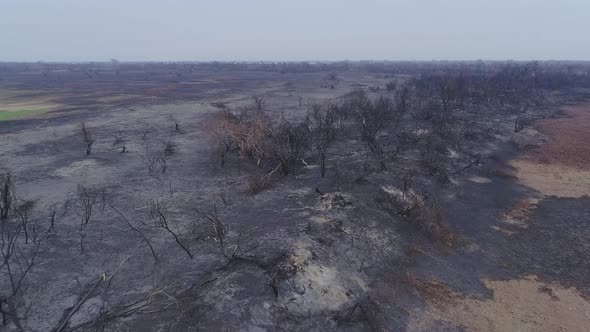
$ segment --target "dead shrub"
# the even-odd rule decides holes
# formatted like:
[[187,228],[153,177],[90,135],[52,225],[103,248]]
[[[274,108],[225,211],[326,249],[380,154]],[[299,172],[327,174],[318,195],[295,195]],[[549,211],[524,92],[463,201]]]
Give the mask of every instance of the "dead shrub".
[[238,256],[241,251],[240,244],[240,235],[233,246],[228,246],[226,239],[229,232],[229,228],[222,220],[219,216],[216,205],[214,205],[212,210],[208,211],[201,210],[197,210],[198,218],[210,226],[209,237],[216,243],[221,254],[226,260],[228,264],[232,263]]
[[219,109],[226,109],[227,107],[227,102],[213,102],[212,101],[211,106],[215,107]]
[[386,211],[392,215],[396,215],[405,218],[411,217],[416,209],[422,204],[425,198],[418,194],[414,193],[411,189],[403,190],[398,189],[396,190],[388,190],[388,191],[381,189],[378,193],[375,199],[380,208]]
[[407,283],[411,286],[419,293],[420,297],[429,303],[439,307],[447,306],[450,304],[455,304],[462,296],[453,290],[444,282],[437,280],[426,280],[417,278],[409,275]]
[[151,133],[155,131],[155,128],[152,126],[148,124],[144,124],[144,125],[141,131],[141,135],[142,140],[146,140]]
[[407,130],[401,130],[397,136],[399,144],[402,150],[408,149],[409,147],[413,146],[419,142],[420,138],[417,134],[411,131]]
[[418,147],[418,149],[420,156],[420,164],[427,174],[431,176],[438,176],[440,180],[444,182],[448,181],[448,174],[446,167],[448,156],[447,157],[448,151],[446,143],[431,134],[430,136],[423,140]]
[[177,148],[177,144],[173,141],[172,140],[168,140],[165,144],[163,153],[167,156],[172,156],[175,152]]
[[517,133],[528,127],[533,123],[532,119],[523,117],[517,117],[514,122],[514,127],[513,129],[514,133]]
[[385,86],[387,91],[390,92],[395,91],[397,86],[397,85],[396,81],[392,81],[385,84],[387,85]]
[[272,176],[268,176],[264,175],[266,176],[252,176],[248,178],[246,185],[246,191],[249,193],[254,195],[263,191],[270,188],[272,184],[271,177]]
[[375,199],[380,208],[388,212],[389,214],[402,217],[404,221],[415,223],[420,227],[431,240],[438,242],[448,247],[452,247],[460,243],[460,238],[456,235],[449,231],[447,227],[443,223],[443,215],[442,208],[439,202],[435,197],[419,194],[408,188],[409,184],[403,189],[398,189],[380,190]]
[[385,319],[383,311],[378,303],[369,297],[367,296],[357,302],[349,308],[344,311],[339,315],[335,315],[335,319],[339,322],[365,322],[368,326],[370,331],[377,332],[382,332],[387,330],[385,326]]
[[440,243],[447,247],[454,247],[460,243],[460,238],[449,230],[447,226],[443,224],[443,210],[437,198],[431,197],[420,205],[419,213],[416,218],[427,234],[432,240]]
[[205,130],[213,140],[222,144],[225,148],[222,153],[222,163],[225,159],[225,154],[233,150],[237,151],[240,156],[249,159],[254,160],[259,167],[265,155],[265,144],[270,132],[272,128],[272,122],[269,116],[261,110],[249,108],[244,108],[239,115],[235,115],[229,111],[223,111],[216,114],[206,123]]
[[294,171],[301,165],[304,153],[308,147],[310,135],[309,130],[304,124],[295,124],[284,119],[274,120],[266,112],[253,108],[244,108],[237,116],[228,111],[220,112],[207,122],[205,129],[214,140],[222,144],[226,148],[221,151],[221,165],[224,166],[226,153],[236,152],[239,157],[254,161],[257,167],[262,168],[269,165],[274,168],[269,172],[273,173],[278,169],[282,175],[287,175]]

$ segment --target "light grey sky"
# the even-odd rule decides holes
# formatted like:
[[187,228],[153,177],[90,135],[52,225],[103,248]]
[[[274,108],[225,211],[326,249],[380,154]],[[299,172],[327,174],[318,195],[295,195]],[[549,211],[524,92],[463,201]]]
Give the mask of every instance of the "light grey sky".
[[197,61],[226,60],[365,60],[450,60],[553,59],[590,60],[590,0],[367,0],[363,1],[341,0],[143,0],[0,0],[0,61],[104,61],[113,58],[124,61],[145,60],[192,60]]

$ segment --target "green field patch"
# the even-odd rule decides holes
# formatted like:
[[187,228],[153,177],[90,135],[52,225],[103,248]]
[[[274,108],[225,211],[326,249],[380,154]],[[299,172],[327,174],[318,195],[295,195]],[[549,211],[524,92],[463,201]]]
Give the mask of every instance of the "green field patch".
[[25,118],[31,115],[43,112],[46,110],[42,109],[24,109],[26,110],[10,111],[0,111],[0,121],[3,121],[19,119]]

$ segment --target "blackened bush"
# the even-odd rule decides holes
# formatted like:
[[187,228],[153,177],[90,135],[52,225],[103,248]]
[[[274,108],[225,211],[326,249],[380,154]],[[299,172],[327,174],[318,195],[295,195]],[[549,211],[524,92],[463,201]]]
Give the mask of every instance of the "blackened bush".
[[360,130],[362,139],[366,142],[371,152],[379,154],[383,153],[382,145],[379,141],[379,137],[382,131],[391,126],[397,126],[397,125],[403,114],[399,112],[391,98],[381,97],[371,102],[366,96],[363,98],[361,97],[355,104],[356,119]]
[[308,147],[310,142],[310,134],[308,128],[302,124],[295,125],[290,122],[283,120],[273,126],[270,137],[269,143],[267,147],[269,158],[277,160],[280,164],[281,174],[287,175],[302,165],[301,160],[305,151]]
[[327,106],[317,105],[318,104],[312,106],[312,107],[306,118],[305,123],[309,130],[312,150],[317,154],[320,165],[320,172],[322,177],[324,177],[326,172],[326,161],[327,151],[330,144],[336,137],[337,123],[337,106],[332,104]]

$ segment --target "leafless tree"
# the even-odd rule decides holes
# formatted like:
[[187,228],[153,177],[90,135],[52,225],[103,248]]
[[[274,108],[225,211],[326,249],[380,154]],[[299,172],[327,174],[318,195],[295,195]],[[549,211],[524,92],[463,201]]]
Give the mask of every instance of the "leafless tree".
[[75,200],[73,197],[68,197],[63,203],[62,207],[62,211],[61,215],[62,217],[67,215],[71,209]]
[[154,127],[147,123],[146,122],[143,126],[143,127],[141,130],[141,138],[142,140],[146,140],[148,137],[155,129]]
[[[151,177],[156,175],[156,170],[160,170],[161,174],[165,173],[168,167],[167,161],[169,156],[167,153],[168,146],[166,146],[164,152],[156,151],[150,151],[149,147],[146,147],[146,151],[143,160],[148,169],[148,173]],[[173,148],[171,145],[170,150],[171,148],[173,152]]]
[[394,97],[396,109],[397,113],[402,116],[410,111],[411,106],[412,92],[407,84],[396,90],[395,89]]
[[4,171],[4,173],[0,175],[0,220],[4,220],[8,218],[15,196],[14,184],[12,180],[12,176],[10,171]]
[[159,160],[160,169],[163,175],[167,170],[168,168],[167,160],[168,162],[168,157],[165,153],[161,153],[160,155],[159,153],[158,162]]
[[29,229],[29,222],[30,214],[33,208],[35,201],[23,201],[15,205],[14,209],[15,213],[20,219],[20,224],[24,233],[25,239],[25,244],[29,243],[29,234],[32,230],[33,240],[36,240],[37,231],[35,225],[33,225],[32,229]]
[[149,151],[149,147],[146,147],[146,151],[143,160],[144,163],[147,167],[149,176],[153,175],[158,165],[159,161],[159,154],[155,153]]
[[49,228],[47,231],[47,233],[51,233],[55,231],[55,225],[57,210],[57,204],[52,204],[50,208],[50,215],[49,213],[50,224]]
[[85,122],[81,122],[81,135],[85,144],[86,144],[86,154],[87,156],[91,154],[93,143],[94,145],[95,140],[93,136],[86,126]]
[[306,123],[311,133],[312,143],[312,147],[315,151],[317,153],[320,165],[320,173],[323,178],[326,172],[326,157],[328,148],[331,142],[335,139],[336,133],[336,112],[332,104],[325,108],[320,105],[313,105],[306,119]]
[[465,95],[465,81],[462,76],[452,76],[449,74],[443,74],[435,76],[431,76],[434,82],[442,107],[443,114],[449,114],[456,108],[464,107],[463,106]]
[[269,139],[271,145],[266,147],[268,157],[277,160],[280,166],[281,174],[287,175],[294,170],[298,166],[302,164],[301,159],[308,144],[309,132],[305,126],[301,125],[295,125],[287,121],[281,121],[272,127]]
[[174,115],[170,115],[168,118],[168,120],[174,124],[174,127],[176,132],[180,132],[181,128],[180,127],[180,122]]
[[16,327],[18,331],[24,331],[21,321],[24,318],[21,311],[25,306],[25,313],[27,305],[24,300],[24,294],[27,288],[25,285],[29,274],[37,264],[37,258],[41,242],[39,238],[29,245],[24,248],[20,238],[22,231],[22,224],[10,225],[3,223],[0,226],[0,252],[2,263],[0,266],[0,272],[7,276],[7,280],[9,287],[6,289],[0,289],[0,312],[2,315],[2,326],[7,326],[10,319]]
[[126,151],[126,144],[125,144],[127,140],[126,138],[121,131],[117,131],[114,135],[114,138],[113,147],[121,146],[121,153],[125,153]]
[[81,206],[83,210],[82,213],[82,219],[80,228],[88,224],[94,212],[94,205],[96,204],[98,196],[98,192],[93,188],[86,187],[82,185],[78,185],[77,190],[77,196],[78,202]]
[[361,131],[362,138],[367,144],[371,152],[379,154],[383,154],[383,150],[382,145],[379,141],[379,137],[381,132],[393,124],[397,125],[398,122],[403,114],[399,114],[392,100],[385,97],[380,97],[372,102],[366,95],[361,95],[355,105],[353,106],[357,116],[357,122]]
[[252,96],[256,110],[260,110],[259,111],[263,109],[265,104],[265,100],[263,96]]

